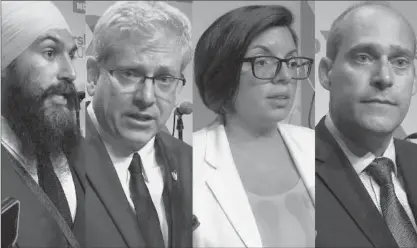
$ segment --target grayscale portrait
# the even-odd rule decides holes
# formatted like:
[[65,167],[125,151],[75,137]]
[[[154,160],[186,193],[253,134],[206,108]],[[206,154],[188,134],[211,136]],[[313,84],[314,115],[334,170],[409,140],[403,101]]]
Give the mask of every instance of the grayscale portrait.
[[[193,3],[193,16],[202,16],[202,20],[211,19],[199,34],[194,56],[194,81],[198,97],[214,118],[210,121],[195,110],[194,119],[199,115],[209,121],[197,129],[195,120],[193,139],[193,212],[199,224],[193,232],[193,247],[314,247],[314,130],[307,128],[309,108],[300,108],[305,101],[311,103],[312,96],[297,100],[297,91],[313,90],[309,78],[313,64],[313,49],[301,49],[309,41],[312,48],[314,43],[313,34],[300,36],[300,25],[315,23],[310,6],[297,1],[285,2],[218,3],[214,2]],[[300,118],[307,121],[287,121],[295,108],[301,109]],[[309,19],[302,19],[301,11],[307,7]],[[196,110],[198,101],[194,99]]]
[[417,145],[404,139],[409,134],[416,132],[416,112],[411,105],[416,103],[413,99],[417,89],[415,60],[416,56],[416,29],[415,16],[416,2],[393,2],[366,1],[338,3],[316,2],[316,23],[320,28],[316,34],[325,35],[327,40],[320,48],[321,55],[317,73],[321,86],[317,93],[322,101],[327,94],[329,101],[316,104],[316,112],[324,112],[316,127],[316,226],[317,232],[316,247],[417,247],[417,180]]
[[79,124],[80,96],[83,91],[79,77],[79,45],[76,38],[84,35],[84,14],[72,12],[72,2],[28,1],[2,1],[1,6],[2,13],[1,44],[1,105],[2,109],[1,124],[1,184],[2,206],[2,247],[78,247],[83,244],[84,228],[83,210],[84,206],[84,190],[82,186],[83,173],[78,154],[79,145],[82,140]]
[[86,224],[85,241],[86,247],[190,247],[192,230],[191,191],[192,148],[189,144],[163,130],[169,118],[176,110],[177,100],[187,83],[184,70],[190,63],[192,55],[191,24],[189,17],[179,8],[191,10],[191,3],[173,3],[148,1],[128,1],[98,2],[88,1],[87,6],[87,20],[91,27],[91,12],[99,16],[94,25],[87,64],[86,96],[89,100],[85,110],[85,130],[84,157],[86,173],[85,187],[86,193],[85,206]]

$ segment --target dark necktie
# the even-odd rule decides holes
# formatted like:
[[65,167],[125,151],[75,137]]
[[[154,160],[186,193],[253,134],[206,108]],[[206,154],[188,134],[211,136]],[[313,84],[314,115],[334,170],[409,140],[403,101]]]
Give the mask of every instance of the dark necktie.
[[49,198],[58,210],[61,215],[65,220],[71,229],[73,224],[70,209],[62,186],[54,170],[51,162],[49,158],[45,156],[38,156],[38,176],[39,184]]
[[147,187],[144,180],[142,173],[142,162],[139,154],[135,152],[132,161],[129,167],[129,170],[131,175],[129,187],[130,187],[131,197],[134,204],[139,225],[141,232],[142,233],[146,243],[146,247],[152,247],[161,248],[165,246],[160,226],[158,215]]
[[394,165],[390,159],[386,158],[376,158],[367,169],[371,175],[380,186],[380,202],[383,216],[389,228],[399,247],[417,247],[417,233],[404,209],[395,194],[391,171]]

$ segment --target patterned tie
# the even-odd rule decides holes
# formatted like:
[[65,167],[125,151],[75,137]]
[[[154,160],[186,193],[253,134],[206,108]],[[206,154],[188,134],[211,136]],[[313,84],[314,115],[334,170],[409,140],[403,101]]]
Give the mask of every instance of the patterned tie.
[[380,202],[383,216],[389,228],[399,247],[417,247],[417,233],[403,207],[396,196],[394,189],[391,172],[394,166],[393,162],[387,158],[376,158],[367,169],[370,174],[380,186]]
[[160,226],[158,215],[147,187],[142,174],[142,162],[139,154],[135,152],[132,161],[129,167],[129,170],[131,175],[129,187],[130,187],[131,197],[134,204],[139,225],[141,232],[142,233],[146,243],[146,247],[151,247],[160,248],[165,247],[163,237]]
[[46,156],[38,155],[38,176],[39,184],[49,198],[58,210],[61,215],[65,220],[71,229],[73,224],[70,210],[69,205],[67,200],[62,186],[54,170],[50,159]]

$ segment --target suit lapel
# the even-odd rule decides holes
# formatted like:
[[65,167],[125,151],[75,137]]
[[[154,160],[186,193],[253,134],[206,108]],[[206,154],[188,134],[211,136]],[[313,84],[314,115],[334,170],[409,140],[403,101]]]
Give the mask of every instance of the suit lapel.
[[[313,205],[315,205],[315,176],[314,155],[312,148],[314,145],[314,139],[308,140],[294,137],[294,131],[290,130],[286,124],[278,124],[278,128],[281,135],[288,149],[292,159],[293,160],[298,172],[300,175],[307,190],[312,201]],[[300,140],[306,143],[306,145],[301,145]]]
[[246,247],[261,247],[262,243],[255,219],[246,193],[243,186],[239,175],[234,163],[226,134],[222,125],[217,125],[214,130],[207,132],[207,145],[205,159],[206,163],[211,166],[214,171],[207,180],[207,184],[214,195],[225,214]]
[[369,240],[375,247],[397,247],[396,243],[391,234],[385,222],[375,206],[357,174],[354,170],[347,158],[325,126],[323,118],[316,128],[316,174],[340,202],[347,212]]
[[416,178],[417,172],[417,152],[416,145],[406,142],[399,140],[395,140],[394,142],[396,150],[397,158],[397,165],[404,180],[405,191],[407,194],[408,201],[412,210],[416,223],[417,221],[417,182]]
[[[92,185],[92,190],[102,202],[114,224],[117,228],[125,241],[128,247],[134,247],[143,246],[144,244],[137,222],[136,216],[132,211],[121,185],[115,169],[104,145],[88,114],[86,116],[86,129],[89,133],[86,159],[87,171],[87,181]],[[94,209],[89,209],[89,211],[94,211]]]
[[[163,139],[160,134],[157,134],[155,138],[155,146],[156,158],[159,165],[163,166],[164,187],[163,194],[163,198],[168,225],[169,241],[168,240],[169,247],[181,247],[183,234],[185,230],[183,220],[186,219],[187,212],[187,208],[183,205],[182,188],[181,184],[182,180],[178,179],[183,175],[179,175],[180,168],[177,159],[168,152]],[[175,173],[176,180],[173,179]]]

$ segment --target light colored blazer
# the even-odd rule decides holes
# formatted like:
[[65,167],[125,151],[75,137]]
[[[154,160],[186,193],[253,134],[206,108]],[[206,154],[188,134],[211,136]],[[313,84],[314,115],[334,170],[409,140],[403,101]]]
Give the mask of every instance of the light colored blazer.
[[[203,129],[193,133],[193,213],[198,218],[200,225],[193,231],[193,247],[262,247],[261,237],[246,193],[233,160],[229,144],[224,127],[219,120],[217,120]],[[313,204],[315,204],[315,139],[314,130],[294,125],[279,123],[277,128],[281,134],[299,173],[307,189]]]

